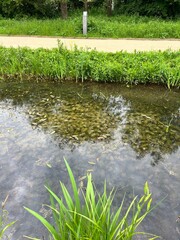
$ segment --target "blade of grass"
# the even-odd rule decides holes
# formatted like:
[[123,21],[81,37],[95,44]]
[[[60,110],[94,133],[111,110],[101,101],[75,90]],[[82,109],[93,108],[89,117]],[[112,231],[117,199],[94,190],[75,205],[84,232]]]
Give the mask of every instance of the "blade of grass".
[[64,159],[66,166],[66,167],[68,171],[69,176],[72,186],[73,191],[74,193],[74,197],[76,205],[77,212],[78,211],[80,211],[80,200],[78,192],[78,190],[75,180],[74,176],[71,169],[68,164],[66,160]]
[[59,235],[52,225],[44,218],[39,214],[32,210],[26,207],[23,208],[26,210],[39,220],[47,229],[52,235],[53,236],[55,240],[58,240],[60,236]]

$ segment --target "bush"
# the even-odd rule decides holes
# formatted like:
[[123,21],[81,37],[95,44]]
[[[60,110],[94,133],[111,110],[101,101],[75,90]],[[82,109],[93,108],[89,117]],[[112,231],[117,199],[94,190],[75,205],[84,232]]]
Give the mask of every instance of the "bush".
[[11,18],[15,16],[15,14],[17,15],[22,11],[21,6],[22,8],[22,0],[16,0],[18,1],[10,0],[4,0],[0,2],[0,14],[2,14],[2,16],[9,18],[9,17]]
[[171,17],[172,18],[179,16],[180,12],[180,2],[176,0],[147,0],[136,0],[138,1],[131,0],[127,0],[125,1],[119,1],[116,8],[116,11],[122,14],[126,14],[124,13],[131,14],[138,14],[142,16],[155,16],[160,17],[167,18]]
[[8,18],[28,16],[43,17],[53,17],[57,16],[58,12],[57,6],[57,2],[52,0],[15,0],[17,1],[11,0],[4,0],[0,2],[0,14],[5,17]]

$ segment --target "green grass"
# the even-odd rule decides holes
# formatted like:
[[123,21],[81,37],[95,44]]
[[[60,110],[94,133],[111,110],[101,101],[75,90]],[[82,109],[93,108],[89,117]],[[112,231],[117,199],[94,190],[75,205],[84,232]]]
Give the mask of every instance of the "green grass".
[[51,50],[41,49],[34,50],[23,48],[16,49],[12,48],[9,49],[1,47],[0,50],[0,75],[1,79],[14,79],[16,78],[22,80],[54,80],[61,81],[70,80],[83,81],[110,82],[124,83],[128,85],[133,84],[159,84],[171,87],[180,87],[180,51],[176,52],[167,51],[163,52],[142,52],[128,53],[124,52],[110,53],[106,53],[94,51],[79,50],[75,48],[71,51],[59,44],[59,48]]
[[[46,188],[50,195],[51,205],[48,207],[52,210],[53,216],[53,223],[48,222],[48,221],[36,212],[28,208],[24,208],[40,221],[47,229],[52,239],[57,240],[124,240],[132,240],[135,235],[142,234],[147,234],[143,232],[136,232],[137,228],[148,214],[152,211],[151,205],[152,201],[152,197],[147,182],[144,187],[144,193],[142,197],[134,197],[126,210],[124,209],[125,196],[120,202],[120,206],[116,209],[112,208],[115,192],[113,189],[108,195],[106,188],[106,183],[104,183],[104,190],[102,194],[98,193],[93,183],[91,174],[87,175],[87,184],[85,191],[81,190],[82,197],[80,197],[79,190],[72,172],[67,161],[65,161],[71,183],[73,194],[70,193],[64,184],[60,181],[60,186],[63,196],[59,197],[49,188],[47,186]],[[152,240],[159,237],[148,233]],[[30,239],[38,239],[36,238],[27,237]]]
[[[108,38],[180,38],[180,20],[164,20],[156,18],[152,18],[135,16],[114,16],[110,18],[102,14],[96,14],[96,15],[89,13],[88,24],[88,33],[87,37]],[[70,16],[66,21],[59,18],[50,20],[46,19],[42,20],[32,19],[22,19],[18,20],[12,19],[0,19],[0,34],[15,35],[31,35],[52,36],[75,37],[82,37],[82,12],[78,12]]]

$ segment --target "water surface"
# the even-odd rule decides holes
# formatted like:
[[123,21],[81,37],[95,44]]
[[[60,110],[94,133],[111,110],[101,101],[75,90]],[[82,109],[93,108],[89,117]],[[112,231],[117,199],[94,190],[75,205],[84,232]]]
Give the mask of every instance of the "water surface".
[[[166,196],[165,200],[149,216],[142,225],[140,230],[160,235],[165,240],[175,240],[180,239],[180,224],[176,220],[180,214],[180,113],[180,92],[174,90],[170,91],[162,87],[146,86],[134,86],[129,88],[115,84],[95,84],[90,83],[84,84],[66,83],[28,83],[0,82],[0,197],[1,203],[9,193],[9,197],[6,205],[10,220],[18,219],[10,234],[13,240],[19,240],[24,239],[23,235],[29,235],[43,239],[48,239],[48,235],[40,223],[24,210],[22,206],[27,206],[34,210],[39,211],[45,216],[50,217],[49,209],[42,205],[49,202],[49,197],[44,188],[44,184],[50,185],[54,191],[59,192],[59,180],[70,186],[68,180],[63,158],[67,159],[81,188],[84,183],[78,180],[89,172],[92,172],[94,180],[98,189],[102,191],[104,178],[107,182],[109,191],[112,187],[118,188],[115,204],[119,204],[125,191],[127,192],[127,203],[133,192],[139,195],[143,193],[143,185],[148,180],[155,204]],[[148,239],[140,237],[137,239]]]

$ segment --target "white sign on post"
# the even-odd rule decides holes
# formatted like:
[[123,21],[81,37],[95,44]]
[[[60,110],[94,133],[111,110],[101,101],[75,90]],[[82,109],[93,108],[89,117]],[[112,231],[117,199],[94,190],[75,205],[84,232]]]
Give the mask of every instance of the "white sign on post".
[[87,35],[87,11],[84,11],[83,14],[83,35]]

